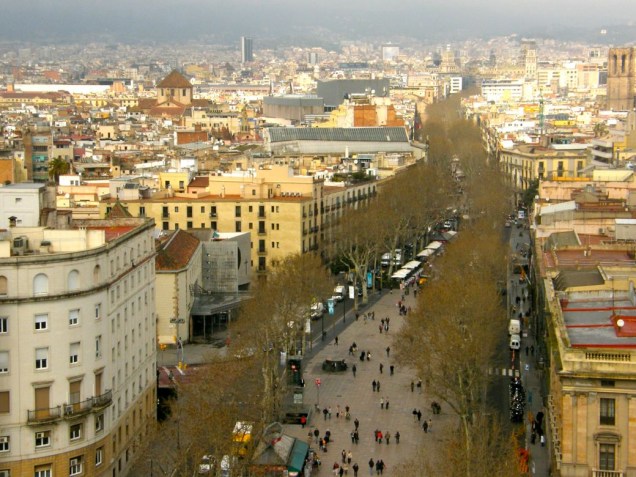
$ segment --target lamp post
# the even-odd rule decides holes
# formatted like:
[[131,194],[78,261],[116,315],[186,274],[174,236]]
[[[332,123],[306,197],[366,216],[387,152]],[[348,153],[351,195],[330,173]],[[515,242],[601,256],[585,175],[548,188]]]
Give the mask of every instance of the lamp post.
[[[182,318],[173,318],[169,320],[171,324],[176,324],[177,346],[177,357],[179,365],[179,368],[181,368],[181,365],[184,360],[184,353],[183,344],[179,332],[179,325],[185,323],[185,320]],[[179,348],[181,351],[181,357],[179,360]]]

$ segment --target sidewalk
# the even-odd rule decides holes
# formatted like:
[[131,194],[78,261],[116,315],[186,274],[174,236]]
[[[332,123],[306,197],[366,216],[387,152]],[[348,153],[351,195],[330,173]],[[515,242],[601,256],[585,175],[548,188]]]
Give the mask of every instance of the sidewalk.
[[[318,451],[322,466],[311,475],[331,476],[334,462],[341,464],[340,452],[352,450],[352,466],[356,461],[360,467],[359,476],[369,475],[368,459],[382,459],[386,465],[383,476],[398,476],[395,466],[411,459],[419,452],[425,452],[432,456],[438,455],[449,428],[453,426],[454,420],[443,406],[441,415],[432,415],[430,406],[431,402],[424,389],[419,393],[417,387],[411,392],[411,381],[418,382],[413,370],[397,367],[391,358],[394,348],[393,336],[403,324],[403,318],[398,315],[396,304],[400,297],[399,291],[391,293],[385,292],[377,302],[364,311],[375,311],[375,320],[363,321],[362,314],[356,323],[353,311],[346,319],[346,329],[340,321],[336,328],[339,339],[337,346],[330,334],[330,341],[320,349],[319,342],[314,344],[314,356],[307,359],[304,374],[306,384],[304,400],[306,405],[313,407],[317,404],[320,409],[332,407],[332,419],[325,419],[321,412],[313,412],[305,429],[298,425],[285,425],[285,433],[308,441],[308,433],[317,428],[321,437],[330,429],[332,439],[327,453],[320,452],[313,438],[309,446]],[[323,373],[321,366],[324,359],[345,359],[350,368],[344,373]],[[377,428],[384,434],[388,431],[393,437],[398,430],[401,436],[399,445],[392,436],[389,445],[375,443],[374,432]],[[432,419],[431,431],[425,434],[420,423],[415,422],[412,412],[414,408],[422,411],[422,421]],[[359,432],[359,445],[352,444],[350,435],[356,418],[360,421]],[[337,406],[343,411],[348,404],[351,408],[351,421],[336,417]],[[391,318],[389,333],[379,332],[380,320],[387,317]],[[371,351],[371,360],[362,362],[359,357],[361,351]],[[359,348],[355,356],[349,356],[348,349],[354,341]],[[380,392],[372,392],[372,380],[381,382]],[[411,294],[405,297],[407,305],[414,306],[416,301]],[[390,403],[389,409],[381,409],[380,402],[382,398]],[[351,368],[355,364],[358,371],[354,379]],[[390,375],[390,364],[396,366],[394,376]],[[392,348],[388,358],[386,350],[387,346]],[[379,371],[379,363],[383,363],[383,373]],[[320,379],[320,387],[316,386],[316,379]],[[351,468],[348,475],[353,476]]]
[[[539,436],[537,436],[534,444],[531,443],[532,426],[528,419],[524,420],[525,431],[525,441],[524,446],[530,453],[529,466],[529,476],[545,477],[550,475],[549,470],[550,466],[549,443],[550,435],[548,414],[544,402],[546,398],[543,394],[542,389],[543,371],[539,369],[537,361],[539,355],[535,332],[532,328],[533,319],[529,319],[523,326],[521,348],[519,352],[519,365],[522,381],[526,394],[526,417],[531,413],[535,416],[542,411],[544,415],[542,427],[546,441],[545,446],[541,446]],[[529,291],[529,285],[527,280],[522,283],[519,282],[519,274],[511,275],[512,283],[509,291],[510,301],[514,300],[517,296],[527,298],[521,301],[520,311],[524,317],[527,311],[533,312],[531,308],[532,300],[528,295]],[[519,244],[526,244],[530,241],[528,231],[523,228],[521,236],[517,229],[513,229],[510,242],[511,248],[514,252]]]

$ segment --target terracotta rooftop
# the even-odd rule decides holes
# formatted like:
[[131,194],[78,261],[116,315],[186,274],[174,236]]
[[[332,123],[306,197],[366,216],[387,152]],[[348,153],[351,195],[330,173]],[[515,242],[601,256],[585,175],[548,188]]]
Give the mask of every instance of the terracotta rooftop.
[[192,85],[187,78],[177,71],[174,70],[160,82],[157,85],[157,87],[162,88],[192,88]]
[[155,261],[157,270],[162,270],[166,271],[175,270],[179,270],[187,266],[198,246],[200,242],[196,237],[182,230],[176,230],[167,241],[160,246]]
[[199,176],[197,177],[196,177],[190,182],[189,187],[208,187],[209,185],[209,176]]

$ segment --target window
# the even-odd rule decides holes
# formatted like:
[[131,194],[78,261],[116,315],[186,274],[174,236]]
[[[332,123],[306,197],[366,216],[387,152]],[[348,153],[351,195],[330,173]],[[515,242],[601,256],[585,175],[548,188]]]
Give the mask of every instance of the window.
[[82,434],[82,425],[83,424],[79,423],[78,424],[74,424],[70,426],[69,434],[69,438],[71,441],[74,440],[80,439]]
[[76,457],[69,460],[69,476],[73,476],[78,475],[82,473],[82,457],[80,456]]
[[193,222],[191,221],[187,221],[186,226],[188,230],[194,229],[193,228]]
[[211,206],[211,210],[210,215],[212,217],[216,217],[217,215],[217,207],[215,206]]
[[95,337],[95,355],[96,359],[97,359],[101,358],[102,354],[102,337],[103,336],[99,335]]
[[51,442],[51,432],[49,431],[43,431],[39,432],[35,432],[35,446],[36,448],[45,447],[49,446]]
[[103,456],[104,452],[103,447],[100,447],[96,449],[95,458],[95,465],[96,467],[101,465],[103,462]]
[[613,444],[599,443],[599,469],[611,471],[615,470],[615,445]]
[[67,285],[68,290],[71,291],[78,290],[80,287],[79,276],[79,272],[76,270],[72,270],[69,274],[68,276]]
[[70,344],[70,348],[69,361],[70,364],[77,364],[79,361],[80,344],[79,342],[75,342]]
[[0,296],[6,296],[8,293],[8,281],[6,277],[4,276],[0,276]]
[[48,369],[48,348],[36,348],[35,353],[35,365],[36,369]]
[[8,333],[8,317],[0,317],[0,334],[4,334]]
[[33,280],[33,292],[35,296],[40,296],[48,294],[48,279],[47,275],[43,274],[37,274]]
[[0,391],[0,413],[9,413],[10,411],[10,392],[8,391]]
[[210,228],[213,230],[217,230],[217,223],[216,221],[212,221],[210,224]]
[[187,206],[186,209],[186,214],[187,218],[192,218],[193,210],[192,206]]
[[0,452],[8,452],[10,449],[10,437],[8,436],[0,436]]
[[235,206],[235,217],[241,217],[241,207],[242,206],[239,205]]
[[50,466],[42,466],[40,467],[36,467],[34,475],[34,477],[52,477],[52,471]]
[[241,232],[241,223],[240,221],[236,221],[235,224],[235,231],[237,232]]
[[177,206],[174,207],[174,212],[177,213],[179,212],[179,207]]
[[79,309],[69,310],[69,326],[71,326],[78,325],[79,321]]
[[104,428],[104,413],[96,415],[95,420],[95,431],[96,433],[102,431]]
[[251,213],[253,212],[253,206],[249,205],[251,206],[248,206],[248,212]]
[[607,398],[600,398],[600,425],[615,425],[615,399]]
[[9,372],[9,351],[0,351],[0,374],[4,374]]
[[38,314],[40,315],[35,315],[35,330],[46,330],[48,327],[48,314]]

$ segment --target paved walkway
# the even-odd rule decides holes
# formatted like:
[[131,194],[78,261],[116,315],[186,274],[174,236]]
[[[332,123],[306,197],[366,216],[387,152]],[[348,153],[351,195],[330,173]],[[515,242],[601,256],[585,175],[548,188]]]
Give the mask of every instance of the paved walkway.
[[[359,476],[369,475],[368,459],[382,459],[385,464],[384,476],[396,476],[395,466],[412,458],[422,449],[435,451],[443,439],[444,432],[453,418],[442,408],[442,414],[433,416],[430,410],[431,400],[423,389],[420,394],[417,387],[411,392],[411,381],[418,382],[413,370],[397,367],[391,358],[392,351],[387,358],[386,348],[396,349],[393,337],[403,324],[403,318],[398,315],[396,305],[399,295],[397,291],[392,294],[385,292],[378,301],[365,311],[375,311],[375,320],[364,321],[362,315],[356,323],[353,314],[347,316],[347,327],[343,328],[341,321],[336,327],[340,344],[336,345],[330,333],[330,342],[311,357],[305,367],[304,377],[306,382],[305,403],[314,406],[318,403],[320,408],[332,407],[332,418],[325,420],[321,412],[312,412],[307,427],[303,429],[298,425],[285,425],[286,434],[308,440],[308,433],[318,428],[322,438],[327,430],[331,431],[332,440],[326,453],[318,451],[323,465],[311,475],[325,476],[331,475],[334,462],[341,464],[341,450],[351,451],[353,455],[352,464],[357,462],[360,468]],[[324,359],[346,359],[350,369],[342,373],[327,373],[322,371],[321,365]],[[422,410],[422,421],[432,419],[431,431],[425,434],[420,423],[415,422],[412,412],[414,408]],[[388,431],[392,436],[388,445],[375,443],[374,432],[378,428],[384,435]],[[350,436],[356,418],[360,421],[358,445],[352,444]],[[336,417],[337,406],[343,411],[348,404],[351,409],[351,420]],[[390,320],[389,333],[379,331],[381,319],[388,316]],[[359,356],[361,351],[371,351],[371,361],[360,362]],[[355,356],[348,355],[349,347],[354,341],[359,348]],[[373,380],[380,382],[380,392],[373,392],[372,385]],[[415,306],[415,301],[412,294],[406,297],[407,305]],[[389,402],[389,409],[382,409],[380,403],[381,398]],[[354,379],[351,368],[354,363],[358,369]],[[396,366],[394,375],[389,374],[391,364]],[[396,444],[394,435],[400,433],[400,443]],[[316,378],[321,380],[319,390],[315,383]],[[380,362],[384,365],[382,374],[379,369]],[[314,440],[310,447],[318,450]],[[348,475],[354,475],[350,469]]]

